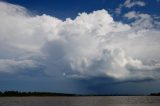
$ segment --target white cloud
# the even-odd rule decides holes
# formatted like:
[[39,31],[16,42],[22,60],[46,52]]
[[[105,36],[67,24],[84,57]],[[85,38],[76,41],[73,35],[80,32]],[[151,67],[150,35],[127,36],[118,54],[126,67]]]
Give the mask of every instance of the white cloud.
[[[160,42],[160,31],[148,26],[148,24],[152,25],[152,22],[150,21],[151,17],[146,18],[147,15],[141,14],[139,13],[137,17],[134,12],[124,15],[129,18],[144,18],[139,22],[141,25],[138,24],[138,20],[130,25],[119,22],[115,22],[108,12],[105,10],[99,10],[88,14],[86,13],[82,13],[73,20],[69,18],[64,21],[51,16],[45,15],[40,16],[36,15],[32,15],[24,8],[19,6],[6,3],[0,2],[0,22],[0,60],[0,68],[8,72],[8,67],[19,67],[20,65],[25,68],[30,67],[30,70],[35,67],[40,65],[38,64],[45,65],[45,73],[52,76],[60,75],[64,77],[67,76],[84,78],[89,77],[111,77],[118,80],[138,79],[142,79],[149,78],[158,79],[160,74],[159,70],[160,58],[159,54]],[[156,60],[158,61],[154,62],[151,60]]]
[[141,1],[137,1],[127,0],[124,2],[124,6],[128,8],[130,8],[134,6],[145,6],[146,5],[145,2]]
[[[136,20],[132,22],[131,25],[136,27],[137,29],[138,27],[138,31],[140,29],[151,28],[155,25],[153,25],[154,19],[154,17],[149,15],[150,14],[139,13],[134,11],[130,11],[132,12],[129,12],[125,14],[124,13],[124,17],[129,18],[127,19],[132,19]],[[158,21],[154,21],[157,23],[158,23]]]
[[131,8],[135,6],[137,6],[142,7],[146,5],[146,3],[142,1],[136,1],[130,0],[126,0],[124,3],[119,5],[115,10],[116,13],[119,14],[121,13],[123,7],[124,9],[124,7],[127,8]]
[[[15,73],[25,71],[33,71],[38,70],[42,68],[41,64],[35,61],[31,60],[20,60],[6,59],[0,59],[0,72],[11,73]],[[33,73],[35,72],[30,72]]]
[[127,13],[123,16],[129,19],[134,19],[132,18],[136,19],[135,18],[137,19],[139,16],[138,17],[135,11],[132,11]]
[[160,2],[160,0],[155,0],[158,2]]
[[140,18],[147,19],[151,18],[151,16],[147,14],[140,13],[134,12],[136,11],[133,11],[129,12],[125,14],[124,13],[124,17],[125,17],[129,19],[136,19]]

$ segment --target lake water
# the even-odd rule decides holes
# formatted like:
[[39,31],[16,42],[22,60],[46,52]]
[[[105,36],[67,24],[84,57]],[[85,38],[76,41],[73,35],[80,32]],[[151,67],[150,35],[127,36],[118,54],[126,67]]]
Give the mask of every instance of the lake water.
[[160,106],[160,97],[152,96],[97,96],[93,97],[92,96],[88,97],[0,97],[0,106]]

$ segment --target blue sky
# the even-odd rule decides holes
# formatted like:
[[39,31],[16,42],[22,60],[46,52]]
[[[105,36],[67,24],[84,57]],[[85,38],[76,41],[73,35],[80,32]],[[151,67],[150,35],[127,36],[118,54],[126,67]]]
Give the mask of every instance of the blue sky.
[[[54,16],[61,19],[65,19],[69,17],[71,18],[75,18],[76,17],[78,13],[85,12],[89,13],[90,12],[97,10],[105,9],[109,11],[109,13],[115,15],[114,13],[115,9],[119,7],[119,5],[124,3],[126,1],[124,0],[112,0],[114,1],[106,0],[93,0],[95,1],[87,0],[77,0],[79,1],[71,0],[42,0],[38,2],[37,1],[29,0],[2,0],[7,2],[20,5],[25,7],[31,11],[36,14],[46,14]],[[123,8],[122,13],[123,14],[129,11],[133,10],[144,13],[155,15],[160,15],[159,9],[160,5],[160,2],[159,4],[158,0],[146,0],[145,2],[146,6],[141,7],[137,6],[133,6],[132,8]],[[141,0],[143,1],[145,0]]]
[[87,0],[79,0],[81,1],[70,0],[64,1],[66,0],[43,0],[40,2],[29,0],[22,0],[24,1],[18,0],[6,0],[9,2],[16,4],[22,5],[30,10],[39,14],[47,14],[55,16],[59,18],[60,18],[64,19],[70,17],[74,18],[76,17],[78,13],[83,12],[91,12],[95,10],[104,9],[116,8],[117,7],[119,3],[117,2],[110,2],[103,0],[97,0],[93,1]]
[[160,10],[160,0],[88,0],[81,0],[77,1],[73,0],[42,0],[38,1],[34,0],[1,0],[0,3],[0,78],[0,90],[40,91],[60,92],[84,94],[148,94],[152,92],[159,92],[160,86],[160,49]]

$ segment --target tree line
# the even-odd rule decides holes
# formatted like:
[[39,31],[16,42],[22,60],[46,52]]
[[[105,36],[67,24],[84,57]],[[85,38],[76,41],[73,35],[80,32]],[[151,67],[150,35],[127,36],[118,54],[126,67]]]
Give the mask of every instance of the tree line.
[[13,91],[9,91],[1,92],[0,90],[0,95],[1,97],[8,96],[74,96],[76,95],[72,94],[58,93],[46,92],[25,92]]
[[151,93],[150,96],[160,96],[160,92],[158,93]]
[[[1,92],[0,90],[0,97],[6,97],[4,96],[9,97],[10,97],[14,96],[12,97],[17,96],[15,97],[21,96],[19,97],[24,96],[133,96],[131,95],[104,95],[106,94],[102,95],[91,95],[93,94],[87,95],[83,95],[73,94],[59,93],[45,92],[26,92],[12,91],[7,91]],[[149,96],[160,96],[160,93],[150,93],[152,94],[148,95]],[[141,95],[136,95],[139,96]]]

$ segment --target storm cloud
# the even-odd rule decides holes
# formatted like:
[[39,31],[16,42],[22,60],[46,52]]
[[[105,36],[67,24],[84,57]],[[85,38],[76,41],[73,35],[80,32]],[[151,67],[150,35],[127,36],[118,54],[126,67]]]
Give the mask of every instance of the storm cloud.
[[32,71],[36,70],[36,73],[42,73],[47,76],[57,78],[60,80],[72,79],[72,80],[76,79],[83,80],[98,78],[110,79],[118,81],[135,81],[149,79],[158,80],[160,77],[160,31],[156,28],[160,26],[153,24],[156,23],[153,17],[148,14],[140,14],[139,12],[136,17],[134,12],[124,15],[130,19],[136,19],[130,24],[120,22],[116,22],[109,13],[105,10],[100,10],[94,11],[90,13],[81,13],[74,19],[67,18],[65,21],[45,14],[41,15],[37,15],[28,11],[26,8],[20,6],[7,3],[3,2],[0,2],[0,73],[20,73],[25,74],[20,71]]

